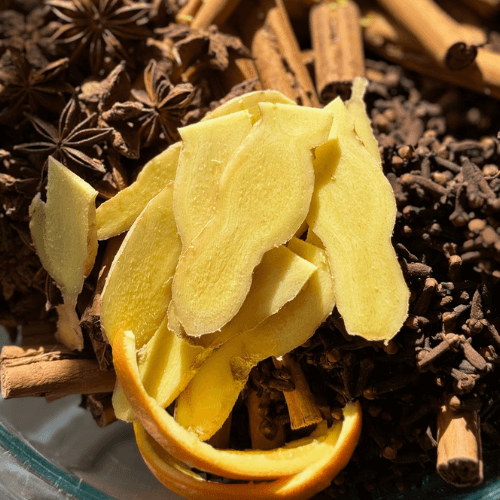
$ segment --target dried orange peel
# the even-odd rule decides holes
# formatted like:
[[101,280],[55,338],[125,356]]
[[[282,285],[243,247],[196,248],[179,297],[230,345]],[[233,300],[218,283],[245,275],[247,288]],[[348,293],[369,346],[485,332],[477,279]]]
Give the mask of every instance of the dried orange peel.
[[325,429],[324,433],[293,441],[283,447],[267,451],[253,450],[244,451],[234,450],[219,450],[202,441],[193,433],[187,430],[174,420],[174,418],[147,393],[141,380],[137,362],[135,337],[132,332],[124,331],[117,334],[114,340],[113,353],[116,374],[138,420],[155,440],[171,455],[190,466],[232,479],[257,480],[274,479],[299,473],[311,466],[328,453],[332,446],[332,435],[336,433],[336,428]]
[[318,460],[301,472],[268,482],[236,484],[226,484],[207,481],[190,469],[183,463],[168,453],[151,437],[140,423],[134,423],[134,429],[137,443],[141,454],[145,462],[157,479],[172,491],[190,500],[206,500],[212,498],[220,500],[307,500],[328,487],[333,479],[347,464],[357,444],[361,431],[361,409],[359,403],[348,403],[344,409],[344,420],[335,424],[326,440],[330,448],[323,454],[318,456]]

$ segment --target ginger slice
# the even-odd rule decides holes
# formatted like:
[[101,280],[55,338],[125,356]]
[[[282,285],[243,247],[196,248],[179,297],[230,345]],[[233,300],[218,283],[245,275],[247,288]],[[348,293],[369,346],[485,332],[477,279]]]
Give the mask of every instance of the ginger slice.
[[64,304],[58,308],[60,315],[60,327],[58,333],[59,340],[69,348],[79,350],[83,349],[83,338],[75,308],[78,296],[82,289],[85,277],[89,274],[93,266],[97,252],[96,219],[95,199],[98,193],[91,186],[52,157],[49,158],[47,193],[47,202],[42,202],[40,193],[35,196],[30,207],[30,230],[35,247],[43,266],[54,280],[62,293]]
[[325,142],[332,118],[330,114],[317,109],[280,104],[260,103],[262,116],[224,170],[221,180],[214,215],[179,259],[173,283],[173,298],[178,318],[189,335],[199,336],[218,330],[234,317],[243,303],[251,285],[253,271],[265,252],[288,241],[300,227],[308,211],[314,183],[311,149]]
[[201,121],[204,121],[227,115],[236,112],[245,110],[249,112],[253,123],[256,123],[260,118],[260,112],[259,103],[265,102],[287,104],[292,105],[296,105],[295,101],[288,98],[279,92],[274,90],[264,90],[260,91],[250,92],[241,96],[236,97],[226,102],[214,110],[208,113]]
[[151,200],[130,229],[112,264],[101,298],[101,324],[111,344],[117,332],[133,328],[137,333],[138,348],[145,344],[154,334],[159,327],[166,314],[170,298],[172,278],[181,250],[181,245],[173,214],[173,182]]
[[[217,334],[205,336],[199,340],[211,337],[207,344],[197,346],[176,335],[175,331],[183,329],[179,324],[176,328],[173,324],[176,320],[173,308],[168,309],[168,319],[165,318],[157,331],[141,352],[138,363],[142,381],[149,395],[157,400],[162,407],[167,407],[181,393],[196,374],[208,357],[223,343],[241,332],[256,326],[296,297],[316,269],[315,265],[283,246],[267,252],[255,271],[253,283],[246,301],[237,316]],[[118,402],[117,407],[122,419],[129,420],[133,417],[131,413],[123,409],[124,405]],[[122,400],[121,396],[114,395],[116,399]]]
[[[135,182],[101,205],[97,210],[97,227],[98,239],[102,240],[110,238],[128,230],[150,200],[160,192],[166,185],[174,180],[181,146],[180,142],[172,145],[166,150],[148,162],[140,172]],[[203,121],[209,120],[246,110],[250,113],[252,122],[255,123],[260,117],[259,102],[268,102],[288,104],[296,104],[277,91],[255,91],[233,99],[232,99],[204,117]]]
[[[337,442],[339,429],[335,427],[328,429],[325,424],[309,437],[295,440],[278,449],[259,451],[219,450],[199,440],[197,436],[181,426],[152,398],[147,394],[141,381],[137,365],[135,339],[133,332],[125,331],[117,334],[113,348],[114,364],[117,376],[140,422],[152,437],[171,455],[190,466],[228,478],[249,480],[272,479],[295,474],[304,471],[311,465],[321,463],[321,457],[326,457],[332,449],[331,445]],[[358,404],[345,406],[346,416],[356,414],[356,429],[360,424],[360,409]],[[354,448],[358,438],[353,434],[349,440]],[[314,473],[310,480],[319,480],[318,476]],[[320,473],[323,481],[328,478]]]
[[181,142],[174,144],[148,162],[143,168],[133,183],[97,208],[97,233],[99,241],[108,239],[128,230],[146,206],[148,202],[156,196],[164,187],[175,179],[176,170],[181,147]]
[[318,455],[317,461],[297,474],[280,478],[270,482],[231,484],[207,481],[181,461],[176,458],[158,444],[139,422],[133,425],[140,453],[148,466],[158,480],[172,491],[190,500],[206,500],[210,498],[221,500],[308,500],[328,487],[337,474],[347,465],[359,440],[361,429],[361,408],[359,403],[348,403],[343,411],[343,420],[333,425],[326,440],[329,446],[326,452]]
[[[218,191],[220,178],[223,170],[252,128],[251,115],[246,111],[240,111],[231,114],[178,129],[182,139],[182,149],[177,167],[174,188],[174,214],[179,234],[184,248],[188,247],[192,240],[196,237],[213,215]],[[224,136],[224,141],[213,140],[216,135]]]
[[400,330],[408,312],[409,293],[391,241],[396,215],[396,205],[392,189],[373,154],[366,149],[355,133],[353,122],[341,100],[337,99],[325,107],[334,113],[334,123],[329,138],[338,142],[338,155],[323,154],[323,147],[316,150],[316,162],[323,162],[323,175],[316,177],[316,185],[307,220],[312,231],[322,242],[327,253],[334,281],[334,286],[338,309],[343,318],[348,332],[353,335],[359,335],[370,340],[389,340]]
[[244,386],[251,370],[257,363],[270,356],[282,356],[306,341],[331,312],[335,304],[331,274],[325,252],[309,244],[295,238],[288,243],[292,250],[315,265],[317,270],[297,296],[277,313],[253,329],[244,332],[225,343],[207,359],[193,379],[177,399],[175,418],[184,427],[194,432],[203,440],[210,438],[221,426],[231,411],[241,390]]

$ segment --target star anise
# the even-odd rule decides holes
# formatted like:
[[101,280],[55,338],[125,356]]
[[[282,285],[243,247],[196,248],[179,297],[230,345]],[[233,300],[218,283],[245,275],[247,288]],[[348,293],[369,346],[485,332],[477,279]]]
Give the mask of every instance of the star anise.
[[123,60],[103,81],[90,81],[82,85],[82,92],[79,96],[80,100],[96,111],[98,115],[98,126],[102,128],[110,127],[113,131],[112,145],[119,153],[126,157],[135,159],[139,157],[140,140],[139,123],[137,119],[143,111],[143,105],[139,102],[131,101],[131,82],[125,68],[125,63]]
[[132,89],[132,95],[145,107],[139,119],[141,124],[140,133],[143,140],[143,146],[148,147],[162,132],[168,143],[174,142],[178,137],[177,129],[180,124],[188,106],[194,97],[194,88],[190,83],[173,85],[167,75],[159,70],[155,60],[151,60],[144,71],[144,84],[145,90]]
[[62,94],[72,92],[72,87],[67,83],[60,80],[62,73],[68,65],[69,60],[66,58],[55,61],[40,69],[33,68],[24,55],[18,49],[10,48],[2,59],[2,63],[0,67],[0,90],[0,123],[9,123],[19,116],[25,106],[29,106],[29,110],[33,113],[38,112],[41,107],[57,112],[63,109],[65,100]]
[[50,51],[50,45],[49,40],[51,32],[50,24],[46,24],[46,15],[49,8],[43,7],[36,7],[25,15],[20,12],[13,10],[8,10],[0,11],[0,54],[9,48],[14,48],[25,54],[28,61],[36,68],[41,68],[48,63],[47,55]]
[[51,155],[79,174],[87,169],[105,175],[106,171],[101,160],[89,156],[92,147],[110,138],[113,130],[109,128],[99,128],[94,125],[98,114],[94,113],[85,118],[79,100],[74,96],[65,107],[60,117],[58,127],[33,115],[27,115],[35,129],[45,140],[26,144],[15,145],[14,150],[34,154],[42,154],[47,158]]
[[229,64],[230,56],[250,57],[250,53],[244,45],[239,37],[228,35],[220,32],[214,24],[206,30],[193,29],[187,25],[179,24],[171,24],[165,28],[158,28],[155,33],[173,41],[181,60],[184,69],[193,64],[205,68],[216,69],[220,71],[226,70]]
[[91,72],[95,74],[101,68],[106,53],[117,59],[131,60],[123,41],[133,39],[147,39],[148,31],[144,26],[148,21],[147,14],[151,6],[147,3],[131,2],[124,0],[46,0],[47,4],[51,6],[54,12],[62,21],[59,28],[54,34],[52,39],[60,43],[69,44],[76,42],[76,48],[72,55],[73,61],[84,49],[88,49],[89,61]]

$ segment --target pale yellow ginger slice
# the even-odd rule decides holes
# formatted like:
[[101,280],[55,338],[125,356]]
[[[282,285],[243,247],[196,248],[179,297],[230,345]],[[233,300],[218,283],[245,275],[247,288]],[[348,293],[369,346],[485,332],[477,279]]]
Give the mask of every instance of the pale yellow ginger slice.
[[265,102],[287,104],[292,105],[296,105],[296,103],[279,92],[274,90],[264,90],[260,91],[250,92],[241,96],[236,97],[228,101],[206,115],[201,121],[204,121],[227,115],[236,112],[245,110],[249,112],[253,123],[257,122],[260,118],[260,112],[259,103]]
[[366,107],[364,100],[364,95],[369,82],[364,78],[356,77],[353,82],[351,94],[351,98],[347,101],[346,105],[347,113],[353,121],[355,133],[363,143],[365,147],[381,166],[381,159],[378,142],[374,136],[370,119],[367,114]]
[[[271,250],[265,254],[261,263],[257,266],[249,294],[239,313],[219,332],[195,339],[201,345],[194,345],[178,334],[183,331],[181,325],[176,323],[175,309],[172,303],[168,310],[168,320],[165,318],[156,333],[142,350],[138,365],[144,385],[150,396],[154,397],[165,408],[177,397],[195,375],[203,363],[220,345],[236,335],[254,327],[279,310],[287,303],[294,299],[316,269],[315,265],[283,246]],[[118,418],[129,421],[134,418],[133,413],[120,389],[114,393],[113,403]]]
[[181,245],[173,214],[173,182],[151,200],[130,229],[112,264],[101,299],[101,324],[111,344],[117,331],[130,329],[137,332],[137,344],[139,348],[151,338],[159,327],[166,314],[169,301],[172,279],[181,249]]
[[348,333],[358,335],[370,340],[390,340],[400,329],[407,316],[408,310],[409,293],[391,241],[396,215],[396,205],[392,189],[381,169],[379,162],[358,138],[353,128],[353,121],[346,118],[346,109],[341,100],[337,99],[326,107],[335,114],[330,139],[338,141],[338,156],[322,154],[322,148],[316,149],[316,161],[325,162],[323,175],[318,177],[307,221],[313,232],[322,242],[327,252],[333,277],[337,307],[344,320]]
[[174,214],[181,239],[184,249],[188,246],[210,219],[213,214],[221,175],[223,170],[252,128],[251,115],[246,111],[240,111],[228,115],[178,129],[182,139],[182,148],[177,167],[174,189]]
[[108,239],[128,230],[151,199],[155,197],[164,187],[175,179],[176,170],[181,147],[181,142],[172,145],[159,155],[155,157],[146,164],[132,184],[101,205],[97,210],[97,235],[99,240]]
[[310,337],[331,312],[335,304],[332,279],[326,252],[296,238],[289,242],[289,248],[315,265],[317,270],[294,300],[285,305],[281,310],[256,327],[233,338],[224,344],[206,360],[196,375],[177,400],[175,418],[180,424],[196,433],[203,440],[210,438],[222,425],[231,411],[241,390],[245,385],[252,367],[269,356],[281,356],[302,344]]
[[251,285],[253,271],[267,251],[288,241],[297,231],[307,215],[314,185],[314,175],[311,150],[326,141],[332,121],[331,114],[318,109],[281,104],[260,103],[261,117],[222,173],[214,215],[179,259],[173,283],[173,299],[177,315],[187,333],[195,336],[210,333],[220,329],[234,317],[245,300]]
[[[175,178],[181,143],[179,142],[172,145],[166,150],[148,162],[139,174],[135,182],[101,205],[97,210],[98,239],[102,240],[110,238],[128,230],[149,201],[162,189]],[[232,99],[204,117],[203,121],[213,119],[233,113],[248,110],[253,124],[260,118],[260,112],[258,106],[258,102],[265,102],[282,103],[291,105],[295,103],[277,91],[266,90],[254,92]]]
[[47,192],[47,202],[42,202],[40,194],[36,195],[30,207],[30,230],[34,244],[43,266],[54,280],[62,293],[64,305],[59,308],[60,316],[59,340],[72,349],[79,350],[83,349],[83,338],[79,325],[79,320],[75,310],[78,296],[82,289],[85,277],[89,274],[93,266],[97,251],[95,199],[98,193],[90,185],[53,158],[49,157]]

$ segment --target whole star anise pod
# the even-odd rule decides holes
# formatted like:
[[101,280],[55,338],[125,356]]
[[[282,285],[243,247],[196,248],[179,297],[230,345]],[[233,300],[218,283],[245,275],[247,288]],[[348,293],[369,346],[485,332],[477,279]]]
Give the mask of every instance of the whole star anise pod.
[[[34,154],[43,154],[47,159],[50,154],[77,173],[85,172],[82,168],[105,174],[106,170],[102,162],[98,159],[89,156],[91,148],[95,145],[109,139],[112,133],[112,129],[95,127],[96,113],[85,118],[78,100],[75,95],[65,107],[60,117],[58,127],[33,115],[27,115],[35,129],[45,140],[31,143],[16,145],[13,150]],[[46,169],[44,164],[42,172]]]
[[166,74],[159,70],[155,60],[151,60],[144,71],[144,84],[145,90],[132,89],[132,95],[145,107],[139,119],[141,124],[140,133],[144,142],[142,147],[147,147],[163,133],[166,140],[170,143],[174,142],[178,137],[177,129],[181,123],[183,117],[194,96],[194,87],[189,83],[173,85]]
[[54,34],[52,39],[58,42],[68,44],[76,43],[76,48],[72,55],[73,61],[84,49],[88,49],[89,61],[91,72],[95,74],[101,67],[107,51],[113,58],[130,60],[130,58],[123,42],[129,39],[147,39],[148,31],[144,26],[148,21],[147,14],[150,8],[150,4],[120,0],[46,0],[47,4],[51,6],[55,14],[60,18],[62,22],[59,28]]
[[61,73],[68,67],[68,58],[57,60],[40,69],[33,68],[24,55],[18,49],[10,48],[2,59],[0,67],[0,123],[9,123],[20,115],[26,104],[32,113],[38,112],[41,107],[57,112],[63,109],[65,100],[62,94],[72,92],[72,87],[66,82],[60,80]]

